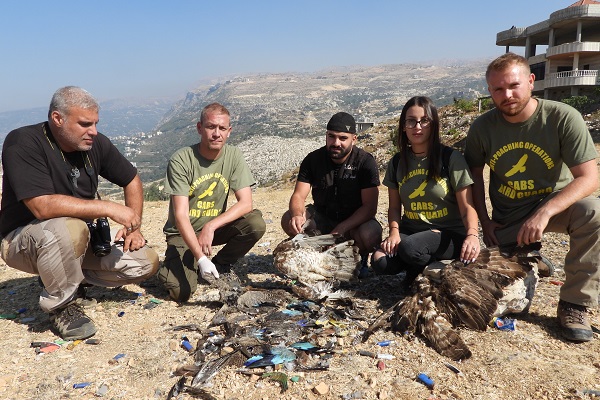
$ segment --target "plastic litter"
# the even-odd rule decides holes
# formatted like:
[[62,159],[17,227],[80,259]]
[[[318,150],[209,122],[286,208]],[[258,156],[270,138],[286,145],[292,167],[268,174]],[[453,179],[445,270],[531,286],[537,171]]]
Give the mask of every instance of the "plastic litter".
[[375,358],[378,356],[375,353],[363,350],[360,350],[359,352],[359,356],[360,355],[368,357]]
[[496,328],[500,330],[511,331],[517,330],[516,329],[516,320],[508,318],[504,318],[494,317],[494,318],[491,323],[491,326]]
[[61,346],[57,344],[53,343],[50,344],[42,347],[36,348],[36,353],[45,353],[45,354],[53,352],[61,348]]
[[431,390],[433,389],[435,384],[434,382],[427,374],[423,373],[419,373],[417,376],[417,380],[422,383],[426,386]]
[[105,396],[108,391],[108,387],[106,384],[102,384],[97,390],[95,393],[95,396],[100,397],[101,397]]
[[392,360],[396,357],[390,354],[377,354],[377,358],[379,359],[388,360]]
[[158,304],[156,303],[150,302],[146,304],[142,307],[145,309],[152,309],[158,306]]
[[185,350],[189,352],[193,351],[193,346],[189,341],[184,339],[184,340],[181,341],[181,345]]
[[77,383],[73,385],[74,390],[75,389],[79,389],[84,388],[92,384],[89,382],[80,382],[82,383]]
[[455,373],[459,375],[463,375],[461,371],[455,366],[449,363],[444,363],[445,366]]

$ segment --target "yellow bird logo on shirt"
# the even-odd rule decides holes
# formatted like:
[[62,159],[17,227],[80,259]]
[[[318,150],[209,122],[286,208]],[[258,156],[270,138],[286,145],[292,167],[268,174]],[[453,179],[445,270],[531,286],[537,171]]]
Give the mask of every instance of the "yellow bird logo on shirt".
[[419,187],[415,189],[413,193],[408,196],[409,199],[413,199],[419,196],[423,196],[425,195],[425,191],[424,190],[428,182],[427,180],[426,180],[422,182]]
[[528,154],[524,154],[519,160],[504,176],[509,177],[519,172],[521,172],[521,173],[526,171],[526,167],[525,164],[528,158]]
[[209,188],[204,191],[203,193],[198,196],[198,199],[202,199],[205,197],[214,195],[213,194],[213,192],[217,184],[217,182],[213,182],[209,187]]

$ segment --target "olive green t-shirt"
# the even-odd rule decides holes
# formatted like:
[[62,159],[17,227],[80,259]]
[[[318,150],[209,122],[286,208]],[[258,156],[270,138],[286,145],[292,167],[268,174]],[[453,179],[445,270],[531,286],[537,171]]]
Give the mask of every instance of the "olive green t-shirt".
[[[165,193],[172,195],[178,195],[187,196],[189,200],[189,215],[190,221],[195,231],[199,232],[205,223],[223,213],[226,209],[229,190],[235,191],[253,185],[255,181],[246,163],[240,150],[233,146],[225,145],[219,157],[213,161],[200,156],[198,144],[177,150],[171,157],[168,164],[165,182]],[[169,215],[163,230],[167,236],[180,233],[175,224],[173,204],[171,199],[169,206]]]
[[401,167],[394,171],[393,161],[389,162],[383,183],[387,188],[399,190],[403,212],[400,229],[403,233],[410,232],[419,232],[431,229],[449,230],[465,235],[465,229],[457,203],[455,192],[473,183],[468,166],[462,154],[458,151],[453,151],[449,159],[448,172],[449,177],[441,177],[434,181],[427,181],[429,162],[427,158],[420,159],[413,156],[409,156],[407,173],[402,177]]
[[501,224],[512,224],[520,221],[528,216],[548,194],[562,189],[573,179],[569,168],[594,159],[597,155],[590,133],[580,113],[573,108],[563,103],[538,98],[538,104],[534,113],[527,121],[520,123],[508,123],[497,109],[491,110],[476,119],[471,126],[467,137],[465,157],[470,167],[483,167],[486,163],[490,168],[489,194],[493,209],[492,218]]

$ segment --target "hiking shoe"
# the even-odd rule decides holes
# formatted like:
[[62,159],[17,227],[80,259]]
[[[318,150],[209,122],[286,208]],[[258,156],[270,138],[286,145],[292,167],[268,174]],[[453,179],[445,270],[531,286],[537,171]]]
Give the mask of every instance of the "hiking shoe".
[[94,308],[97,304],[97,300],[88,296],[87,297],[86,288],[84,285],[80,285],[77,290],[75,302],[85,308]]
[[540,277],[549,277],[553,276],[555,271],[555,267],[553,263],[539,252],[539,251],[534,252],[537,253],[541,258],[541,259],[538,263],[538,273]]
[[[75,297],[75,301],[79,304],[86,308],[94,308],[97,304],[96,299],[87,296],[86,289],[87,286],[93,286],[88,284],[79,284]],[[40,276],[38,276],[38,283],[40,287],[45,288]]]
[[558,304],[557,315],[563,336],[568,340],[578,342],[592,341],[593,337],[593,333],[588,316],[587,307],[560,300]]
[[83,307],[74,301],[62,308],[51,312],[49,316],[52,326],[59,336],[65,340],[75,340],[88,338],[94,335],[97,330],[93,322],[83,311]]

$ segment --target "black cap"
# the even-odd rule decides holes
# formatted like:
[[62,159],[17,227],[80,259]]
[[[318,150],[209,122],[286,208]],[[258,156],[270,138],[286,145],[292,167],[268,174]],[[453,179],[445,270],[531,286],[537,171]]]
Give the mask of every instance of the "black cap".
[[356,134],[356,125],[355,120],[350,114],[343,112],[338,112],[332,116],[327,125],[327,129],[336,132],[346,132]]

